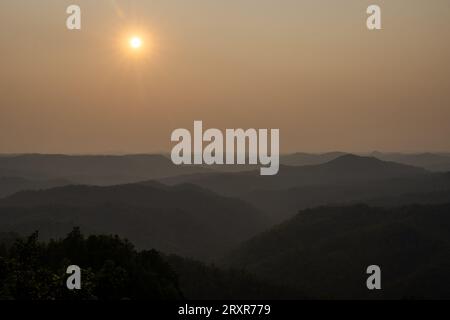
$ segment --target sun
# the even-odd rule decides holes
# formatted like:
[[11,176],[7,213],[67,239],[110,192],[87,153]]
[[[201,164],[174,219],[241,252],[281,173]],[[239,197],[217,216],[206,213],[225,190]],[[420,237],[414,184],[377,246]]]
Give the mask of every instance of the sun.
[[150,62],[155,55],[157,46],[156,44],[154,35],[143,28],[129,28],[132,30],[125,30],[115,36],[116,48],[117,53],[120,57],[120,59],[126,63],[130,63],[134,65],[139,65],[141,66],[145,63]]
[[137,36],[130,37],[129,44],[132,49],[138,49],[142,47],[143,43],[142,39],[141,38]]

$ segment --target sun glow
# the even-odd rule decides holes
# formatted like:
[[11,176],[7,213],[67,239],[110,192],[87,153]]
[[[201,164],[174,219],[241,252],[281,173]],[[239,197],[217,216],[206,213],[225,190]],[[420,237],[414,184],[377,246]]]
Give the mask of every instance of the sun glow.
[[142,47],[143,43],[142,39],[141,38],[137,36],[133,36],[129,41],[129,44],[132,49],[138,49]]
[[117,44],[116,51],[120,59],[120,63],[126,66],[130,64],[134,67],[143,67],[147,63],[154,59],[157,47],[153,33],[148,32],[145,28],[140,27],[138,28],[131,28],[122,32],[117,34],[115,38]]

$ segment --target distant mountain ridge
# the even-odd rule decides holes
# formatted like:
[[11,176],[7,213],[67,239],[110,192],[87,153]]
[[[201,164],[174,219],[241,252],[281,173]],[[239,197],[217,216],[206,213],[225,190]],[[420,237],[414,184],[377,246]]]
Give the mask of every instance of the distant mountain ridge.
[[75,226],[79,226],[90,233],[112,233],[128,238],[141,248],[156,248],[165,252],[179,254],[190,257],[206,259],[219,255],[234,245],[268,227],[268,219],[259,211],[242,200],[223,197],[193,185],[185,185],[170,187],[154,183],[130,184],[104,187],[94,186],[68,186],[38,191],[24,191],[0,200],[0,231],[15,231],[25,235],[39,229],[44,239],[59,237]]
[[421,167],[431,171],[438,171],[442,172],[446,171],[450,171],[450,154],[430,153],[404,154],[402,153],[389,153],[373,152],[371,155],[381,160],[398,162],[399,163]]
[[275,190],[255,190],[238,196],[244,200],[270,215],[276,223],[292,216],[299,210],[325,205],[346,205],[358,203],[363,203],[384,206],[395,206],[411,204],[438,204],[450,202],[450,176],[446,174],[436,174],[422,176],[390,179],[375,181],[362,181],[352,184],[337,184],[301,186]]
[[[430,153],[432,152],[414,153],[385,152],[374,151],[370,153],[357,153],[357,155],[374,157],[384,161],[390,161],[423,168],[430,171],[441,172],[450,171],[450,153]],[[281,164],[291,166],[302,166],[307,165],[322,164],[335,159],[341,156],[350,153],[340,152],[316,153],[311,153],[297,152],[299,153],[286,154],[281,156],[280,161]]]
[[62,179],[43,180],[33,179],[28,179],[20,177],[12,176],[4,176],[0,178],[0,198],[11,195],[17,192],[24,190],[36,190],[47,189],[67,185],[72,183],[68,180]]
[[281,155],[280,159],[280,163],[284,165],[291,166],[296,166],[315,165],[325,163],[347,154],[348,153],[342,152],[332,152],[316,154],[301,152],[296,153]]
[[225,173],[195,174],[163,179],[161,181],[172,185],[174,184],[187,182],[199,185],[221,194],[234,196],[244,194],[256,190],[273,190],[304,186],[317,185],[342,184],[351,184],[363,181],[377,181],[387,179],[400,178],[426,175],[427,171],[422,168],[404,165],[392,162],[387,162],[371,157],[365,157],[347,154],[339,157],[323,164],[318,165],[298,166],[281,166],[278,175],[269,177],[260,177],[257,171],[253,171],[234,173]]
[[25,154],[27,155],[4,156],[0,156],[0,176],[15,176],[30,179],[39,179],[44,180],[59,179],[63,179],[82,184],[109,185],[138,182],[139,181],[155,179],[183,174],[192,173],[209,172],[207,168],[196,166],[175,166],[170,159],[162,155],[126,155],[122,156],[106,155],[56,155],[34,154]]
[[[213,192],[226,196],[238,197],[261,211],[275,223],[293,215],[297,210],[325,204],[342,204],[365,200],[369,203],[396,203],[398,196],[404,196],[401,204],[407,199],[406,194],[428,194],[417,199],[429,199],[433,203],[446,197],[447,180],[427,172],[421,168],[383,161],[372,157],[365,157],[348,154],[333,153],[326,156],[337,158],[319,165],[297,166],[281,166],[279,175],[272,177],[260,176],[258,170],[237,172],[212,172],[208,170],[189,174],[190,167],[179,168],[184,173],[187,168],[187,173],[160,179],[162,183],[170,185],[189,184],[188,188],[201,187],[204,192]],[[49,198],[56,205],[75,204],[82,207],[82,202],[99,201],[101,197],[117,204],[122,196],[114,194],[115,187],[111,188],[108,195],[101,189],[71,186],[70,189],[57,189],[47,193],[27,193],[27,200],[16,201],[15,206],[26,203],[36,205],[43,201],[40,197],[52,194]],[[72,159],[72,156],[51,156],[69,167],[58,168],[61,174],[75,169],[73,163],[88,163],[80,168],[89,171],[94,170],[96,175],[102,172],[100,168],[103,158],[107,162],[120,163],[125,167],[117,166],[125,171],[135,160],[144,167],[132,169],[138,171],[150,165],[149,159],[158,159],[164,163],[170,159],[150,156],[107,157],[78,158]],[[35,184],[17,184],[11,187],[6,183],[0,185],[0,194],[5,196],[17,191],[46,189],[56,186],[74,184],[63,180],[56,180],[57,184],[47,183]],[[127,204],[135,203],[141,205],[142,199],[131,191],[137,185],[152,185],[156,187],[155,195],[168,186],[151,181],[116,187],[127,194],[126,199]],[[41,156],[31,155],[29,160],[25,155],[16,165],[16,169],[26,170],[31,168]],[[97,199],[86,197],[81,201],[74,198],[82,188],[96,194]],[[42,155],[43,172],[51,173],[47,157]],[[8,157],[9,162],[16,157]],[[136,194],[140,192],[141,188],[137,188]],[[96,180],[95,176],[87,180]],[[110,171],[112,167],[102,170]]]
[[[191,183],[224,195],[237,197],[246,201],[265,213],[272,219],[273,223],[278,223],[294,215],[298,210],[322,205],[347,204],[372,200],[378,199],[387,203],[395,203],[397,197],[405,194],[439,192],[439,194],[429,197],[432,203],[446,201],[446,190],[450,190],[450,180],[444,174],[431,173],[422,168],[384,161],[372,157],[368,157],[346,154],[319,165],[297,166],[281,166],[279,174],[272,177],[260,177],[256,171],[251,171],[236,173],[215,173],[195,174],[170,178],[160,180],[171,185],[179,183]],[[384,201],[388,197],[395,198]]]

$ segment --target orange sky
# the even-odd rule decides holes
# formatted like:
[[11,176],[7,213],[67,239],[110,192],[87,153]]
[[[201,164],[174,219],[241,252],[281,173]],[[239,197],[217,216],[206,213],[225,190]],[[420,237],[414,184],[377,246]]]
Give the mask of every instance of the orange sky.
[[[170,134],[175,128],[191,128],[194,120],[203,120],[204,126],[222,128],[280,128],[281,151],[427,151],[450,150],[450,2],[446,0],[415,0],[375,1],[382,7],[383,31],[370,32],[365,28],[366,7],[374,1],[356,0],[247,0],[237,1],[185,0],[122,0],[38,0],[1,0],[0,5],[0,153],[38,152],[49,153],[161,152],[171,149]],[[66,6],[75,3],[82,7],[82,31],[69,31],[65,28]],[[145,46],[137,57],[123,44],[130,33],[145,34]]]

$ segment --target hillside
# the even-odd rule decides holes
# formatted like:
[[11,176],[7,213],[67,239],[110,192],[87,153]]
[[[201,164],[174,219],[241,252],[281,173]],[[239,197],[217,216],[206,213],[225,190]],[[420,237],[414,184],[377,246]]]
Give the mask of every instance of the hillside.
[[431,204],[446,203],[450,201],[450,174],[434,173],[416,176],[379,180],[358,181],[352,184],[344,184],[312,185],[274,190],[257,189],[240,196],[240,198],[265,212],[276,222],[280,222],[294,215],[298,210],[325,205],[364,203],[385,206],[395,206],[411,204]]
[[251,274],[242,270],[222,268],[190,259],[183,258],[179,256],[171,255],[166,258],[166,260],[178,276],[179,284],[184,296],[188,299],[199,300],[272,300],[295,299],[303,299],[308,298],[301,290],[286,286],[275,285],[262,281]]
[[392,161],[404,164],[421,167],[426,169],[430,171],[442,171],[440,172],[450,171],[450,157],[448,154],[436,153],[425,153],[413,154],[393,153],[389,153],[373,152],[372,156],[385,161]]
[[37,180],[27,179],[19,177],[9,176],[0,177],[0,198],[2,198],[13,194],[19,191],[28,190],[36,190],[47,189],[67,185],[71,183],[70,181],[62,179],[46,180]]
[[[131,243],[116,236],[104,235],[92,235],[86,238],[81,234],[79,229],[75,228],[68,234],[61,239],[51,241],[47,243],[40,241],[38,232],[23,238],[17,238],[14,243],[5,245],[0,237],[0,273],[0,300],[27,300],[31,301],[54,300],[113,300],[130,299],[137,300],[148,299],[163,300],[184,298],[179,288],[177,276],[169,265],[163,258],[160,253],[154,250],[137,251]],[[67,266],[73,264],[80,266],[82,283],[80,290],[67,290],[66,281],[68,276],[66,272]]]
[[264,215],[252,206],[240,200],[223,197],[195,186],[187,185],[169,187],[154,183],[141,183],[106,187],[84,186],[70,186],[38,191],[27,191],[21,192],[0,201],[0,231],[15,231],[21,234],[28,234],[36,230],[40,231],[43,238],[60,237],[76,226],[80,226],[89,233],[116,234],[129,239],[140,248],[154,248],[166,252],[207,259],[216,256],[267,227],[268,223]]
[[[450,265],[450,204],[431,206],[411,206],[392,209],[383,209],[361,205],[345,207],[324,207],[302,211],[292,219],[261,234],[242,245],[227,257],[227,265],[242,268],[262,278],[275,283],[295,285],[311,296],[333,298],[450,298],[450,276],[448,272]],[[366,267],[373,264],[381,265],[382,271],[382,291],[370,292],[365,287]]]
[[162,155],[125,155],[121,156],[107,155],[60,155],[29,154],[25,155],[0,156],[0,176],[15,176],[30,179],[39,179],[43,180],[54,179],[63,179],[82,184],[109,185],[129,183],[191,173],[208,172],[209,170],[203,167],[193,166],[175,166],[170,159]]
[[[268,284],[241,270],[222,269],[212,265],[174,255],[168,256],[155,250],[137,251],[129,241],[110,235],[92,235],[86,238],[78,228],[74,228],[69,234],[60,239],[53,239],[48,242],[42,242],[36,233],[25,238],[14,234],[0,234],[0,299],[24,299],[43,300],[62,299],[66,300],[83,299],[116,300],[125,298],[142,300],[159,299],[181,299],[208,300],[231,299],[235,300],[246,299],[288,299],[305,297],[296,289]],[[81,291],[69,292],[66,288],[65,280],[67,276],[65,269],[70,263],[79,265],[82,269],[83,286]]]
[[428,175],[424,169],[400,164],[392,162],[386,162],[370,157],[363,157],[352,155],[345,155],[320,165],[298,166],[281,166],[278,175],[272,176],[260,176],[258,171],[252,171],[236,173],[227,173],[195,174],[163,179],[161,181],[168,184],[175,184],[189,182],[225,195],[241,195],[256,190],[271,190],[284,189],[303,186],[318,185],[343,184],[353,184],[361,182],[367,182],[398,178],[414,177]]

